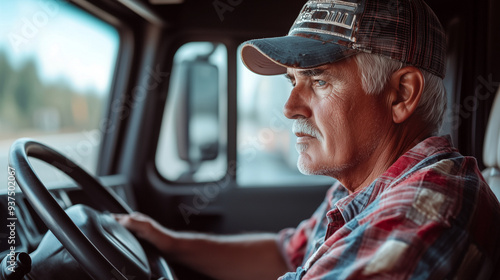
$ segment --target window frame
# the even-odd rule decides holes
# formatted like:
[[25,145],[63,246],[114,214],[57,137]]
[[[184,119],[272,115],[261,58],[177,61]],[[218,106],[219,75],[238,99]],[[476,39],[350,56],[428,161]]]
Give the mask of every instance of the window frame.
[[116,161],[119,150],[120,142],[120,137],[127,125],[121,119],[120,112],[113,109],[113,103],[117,100],[122,100],[126,98],[127,90],[130,86],[130,78],[133,72],[133,67],[134,59],[136,55],[137,42],[136,30],[127,22],[126,18],[131,16],[124,17],[116,16],[107,10],[113,10],[117,8],[116,6],[107,6],[100,2],[95,4],[84,1],[71,1],[71,4],[85,12],[106,23],[113,27],[117,32],[119,37],[118,50],[117,54],[111,82],[109,96],[105,108],[105,112],[102,117],[109,123],[113,125],[106,128],[105,131],[101,131],[101,141],[98,153],[98,161],[95,174],[97,176],[103,176],[117,174],[117,166]]

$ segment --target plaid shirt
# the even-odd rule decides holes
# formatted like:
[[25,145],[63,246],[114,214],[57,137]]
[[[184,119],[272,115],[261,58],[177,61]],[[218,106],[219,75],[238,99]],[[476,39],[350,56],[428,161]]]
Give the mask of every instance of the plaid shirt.
[[500,279],[500,204],[482,177],[474,158],[461,156],[451,145],[448,137],[431,137],[420,143],[402,156],[382,175],[366,188],[350,195],[342,185],[336,184],[328,191],[326,199],[310,219],[304,221],[295,229],[286,229],[280,232],[279,245],[292,271],[282,276],[282,280],[299,279]]

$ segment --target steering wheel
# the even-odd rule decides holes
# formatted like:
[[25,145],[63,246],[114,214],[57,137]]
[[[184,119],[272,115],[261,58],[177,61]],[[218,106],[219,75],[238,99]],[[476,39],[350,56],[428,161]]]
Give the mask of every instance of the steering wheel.
[[[99,206],[101,211],[110,211],[116,213],[129,213],[133,211],[115,195],[106,188],[95,178],[72,161],[61,154],[45,145],[30,139],[22,138],[12,144],[9,156],[9,164],[16,172],[16,181],[29,202],[45,224],[59,241],[88,274],[95,279],[108,279],[127,280],[122,268],[126,268],[126,274],[133,275],[135,279],[151,279],[151,272],[147,258],[141,246],[133,236],[108,215],[100,213],[88,207],[78,207],[76,216],[85,223],[85,227],[92,229],[86,231],[87,236],[75,224],[52,196],[36,175],[27,157],[37,158],[57,168],[73,179]],[[172,275],[165,261],[157,255],[155,262],[161,266],[156,273],[172,279]]]

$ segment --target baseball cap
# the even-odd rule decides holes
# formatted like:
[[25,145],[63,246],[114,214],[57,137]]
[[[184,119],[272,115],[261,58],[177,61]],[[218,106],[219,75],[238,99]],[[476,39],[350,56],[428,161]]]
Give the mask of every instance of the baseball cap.
[[445,76],[446,36],[442,26],[434,13],[423,0],[311,0],[306,3],[286,36],[251,40],[243,43],[241,53],[244,64],[253,72],[264,75],[273,75],[286,73],[286,67],[299,68],[312,68],[325,64],[335,62],[361,52],[381,55],[427,71],[442,78]]

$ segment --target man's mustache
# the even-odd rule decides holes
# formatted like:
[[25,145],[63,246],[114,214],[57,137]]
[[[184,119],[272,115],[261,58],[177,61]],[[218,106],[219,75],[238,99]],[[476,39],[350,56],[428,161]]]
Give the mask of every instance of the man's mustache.
[[292,130],[296,135],[297,133],[306,134],[316,138],[321,139],[321,134],[319,131],[308,119],[304,118],[299,118],[294,121]]

